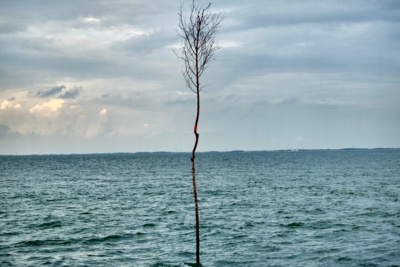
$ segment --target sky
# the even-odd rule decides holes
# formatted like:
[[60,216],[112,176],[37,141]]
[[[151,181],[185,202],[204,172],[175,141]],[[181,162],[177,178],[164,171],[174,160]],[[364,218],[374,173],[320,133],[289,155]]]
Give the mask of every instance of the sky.
[[[198,151],[361,148],[400,147],[400,1],[394,0],[301,0],[212,0],[211,10],[225,17],[215,38],[220,47],[201,80],[206,86],[201,94],[201,111],[198,131],[200,135]],[[177,33],[180,0],[95,0],[55,0],[0,0],[0,154],[53,154],[158,151],[191,152],[195,139],[193,129],[196,112],[196,95],[187,88],[182,75],[183,62],[172,51],[180,46],[181,40]]]

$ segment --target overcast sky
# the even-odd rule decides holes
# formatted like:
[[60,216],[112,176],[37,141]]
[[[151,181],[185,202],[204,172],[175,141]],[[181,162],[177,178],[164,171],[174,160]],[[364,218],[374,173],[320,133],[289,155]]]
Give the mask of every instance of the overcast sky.
[[[330,0],[291,0],[213,0],[211,10],[222,14],[225,18],[216,38],[221,49],[216,52],[216,58],[207,70],[202,83],[208,84],[201,96],[202,108],[199,126],[199,151],[300,149],[362,147],[400,147],[400,0]],[[180,45],[177,29],[179,0],[100,0],[94,1],[0,0],[0,154],[129,152],[146,151],[191,151],[194,141],[193,128],[196,109],[195,95],[186,86],[181,73],[182,63],[171,50]]]

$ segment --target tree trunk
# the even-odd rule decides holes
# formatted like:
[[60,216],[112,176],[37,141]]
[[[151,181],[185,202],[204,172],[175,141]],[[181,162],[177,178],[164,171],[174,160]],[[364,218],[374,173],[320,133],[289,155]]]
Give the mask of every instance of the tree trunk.
[[197,148],[199,137],[199,135],[197,131],[200,112],[200,88],[198,78],[197,81],[197,112],[196,119],[194,127],[194,133],[196,138],[194,146],[192,153],[191,161],[192,163],[192,179],[194,196],[195,208],[196,230],[196,265],[200,265],[200,230],[198,205],[197,190],[196,181],[195,160],[195,153]]

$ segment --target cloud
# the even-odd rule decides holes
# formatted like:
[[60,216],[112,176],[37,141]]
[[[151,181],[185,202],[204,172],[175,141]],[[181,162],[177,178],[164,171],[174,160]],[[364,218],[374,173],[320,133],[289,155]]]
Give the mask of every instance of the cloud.
[[49,101],[44,103],[35,105],[34,107],[30,109],[30,113],[35,113],[40,114],[44,116],[50,117],[51,116],[56,116],[59,114],[59,110],[63,107],[64,101],[61,99],[53,99]]
[[99,114],[103,116],[107,115],[108,114],[107,109],[103,108],[100,112]]
[[62,86],[56,86],[46,91],[38,91],[35,95],[41,98],[45,98],[56,97],[62,99],[74,99],[79,95],[82,90],[82,88],[74,87],[76,88],[68,90],[63,93],[62,92],[68,88],[64,85],[60,85]]
[[67,87],[63,86],[65,85],[60,85],[62,86],[57,86],[50,89],[46,91],[42,92],[43,91],[38,91],[36,94],[36,96],[43,98],[48,98],[46,97],[54,96],[56,94],[62,93],[60,92]]
[[66,136],[84,138],[98,136],[104,134],[108,131],[108,122],[109,124],[108,110],[95,105],[95,103],[87,105],[78,104],[76,100],[56,98],[46,99],[39,98],[39,102],[35,98],[27,97],[24,101],[24,107],[17,109],[9,107],[5,109],[0,109],[0,124],[7,128],[11,132],[28,138],[30,135],[39,136],[59,137]]
[[75,99],[80,93],[82,89],[80,88],[74,88],[76,89],[72,89],[67,91],[63,94],[60,95],[59,98],[64,99]]
[[0,106],[0,110],[12,109],[17,110],[19,110],[23,107],[18,103],[14,103],[15,98],[11,98],[6,100],[1,101]]
[[100,22],[101,20],[102,19],[91,17],[93,16],[89,16],[89,17],[82,18],[84,22],[91,23],[96,23],[96,24]]

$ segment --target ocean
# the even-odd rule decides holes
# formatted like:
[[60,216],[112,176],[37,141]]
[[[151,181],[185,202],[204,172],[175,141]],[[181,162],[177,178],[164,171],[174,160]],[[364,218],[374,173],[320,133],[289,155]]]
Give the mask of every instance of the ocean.
[[[201,263],[205,266],[400,266],[400,149],[381,149],[377,150],[344,150],[240,152],[222,152],[198,153],[196,159],[201,230]],[[0,266],[192,266],[195,262],[195,224],[190,157],[190,153],[145,153],[137,154],[61,155],[0,156]]]

